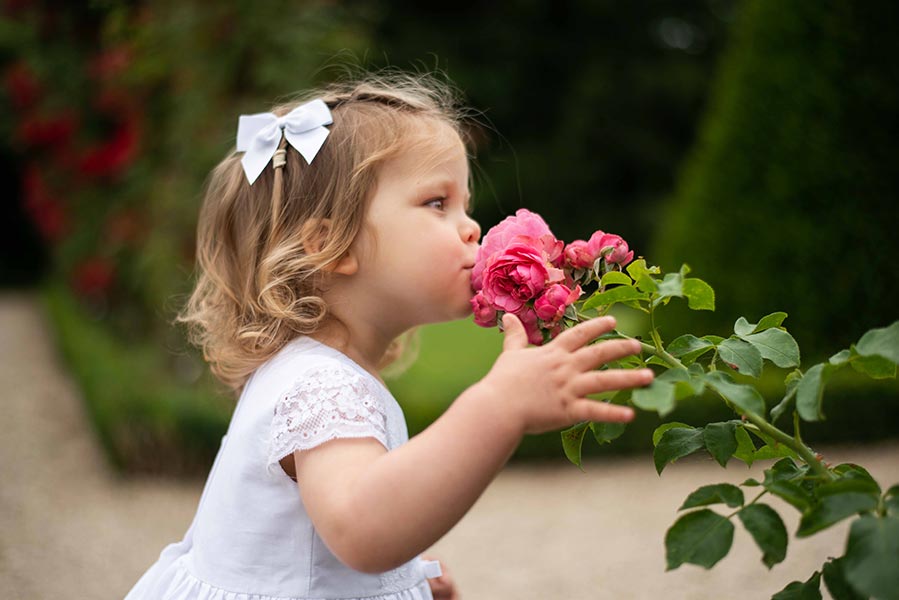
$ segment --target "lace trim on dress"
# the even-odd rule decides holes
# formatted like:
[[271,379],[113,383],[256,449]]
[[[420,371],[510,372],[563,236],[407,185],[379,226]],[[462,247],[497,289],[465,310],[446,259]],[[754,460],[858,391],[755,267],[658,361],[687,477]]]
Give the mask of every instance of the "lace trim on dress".
[[351,438],[372,437],[388,448],[386,410],[379,395],[371,389],[370,383],[348,366],[335,362],[311,367],[277,400],[270,432],[268,467],[269,471],[275,473],[281,470],[279,460],[297,450],[307,450],[335,438]]

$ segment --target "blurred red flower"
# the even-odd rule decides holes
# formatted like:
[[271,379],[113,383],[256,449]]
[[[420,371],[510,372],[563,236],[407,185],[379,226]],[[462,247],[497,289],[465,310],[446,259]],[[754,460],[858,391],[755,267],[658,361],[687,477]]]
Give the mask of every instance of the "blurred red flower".
[[44,180],[40,169],[35,165],[29,165],[24,171],[22,183],[23,187],[24,206],[41,235],[50,242],[60,241],[68,229],[68,217],[57,195],[52,191]]
[[43,90],[41,85],[36,76],[28,64],[23,61],[19,61],[9,66],[5,71],[3,77],[4,86],[15,107],[21,110],[33,106],[37,101]]
[[16,132],[16,138],[28,146],[33,147],[46,147],[60,149],[68,145],[71,141],[78,127],[78,119],[73,110],[69,109],[57,115],[41,116],[29,116],[19,122]]
[[76,266],[73,271],[71,280],[73,289],[78,293],[84,296],[103,296],[108,292],[115,278],[115,266],[112,261],[103,257],[95,256],[87,259]]
[[78,162],[78,170],[84,175],[91,177],[107,177],[120,175],[134,160],[139,147],[140,129],[138,118],[134,114],[129,114],[124,118],[115,131],[111,138],[89,149],[83,154]]

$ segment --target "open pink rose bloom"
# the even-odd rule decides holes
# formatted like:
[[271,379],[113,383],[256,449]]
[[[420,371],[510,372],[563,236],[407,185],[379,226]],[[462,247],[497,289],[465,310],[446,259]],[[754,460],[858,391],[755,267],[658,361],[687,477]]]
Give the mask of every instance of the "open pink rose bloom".
[[514,216],[508,217],[487,232],[480,247],[472,273],[472,288],[476,295],[471,300],[475,323],[484,327],[497,327],[504,312],[512,312],[522,321],[531,343],[541,345],[562,331],[565,314],[583,293],[580,284],[611,270],[620,270],[633,259],[633,252],[619,235],[596,231],[588,241],[576,240],[567,245],[555,237],[546,223],[540,216],[525,209],[519,209]]

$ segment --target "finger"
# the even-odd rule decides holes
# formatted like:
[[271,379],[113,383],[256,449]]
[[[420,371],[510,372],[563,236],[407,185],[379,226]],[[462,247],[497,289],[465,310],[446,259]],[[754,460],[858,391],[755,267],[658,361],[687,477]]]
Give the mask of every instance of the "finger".
[[629,339],[621,339],[604,341],[594,345],[586,346],[574,352],[575,364],[581,371],[595,368],[609,362],[640,353],[641,347],[640,341]]
[[629,407],[587,399],[580,399],[573,403],[570,408],[570,415],[573,422],[591,421],[596,422],[628,422],[632,420],[635,414],[633,409]]
[[650,369],[610,369],[602,371],[590,371],[579,375],[572,379],[572,386],[571,391],[579,397],[583,397],[592,394],[616,390],[628,389],[647,385],[652,382],[654,375]]
[[505,313],[502,318],[502,322],[504,330],[503,351],[528,347],[528,337],[523,325],[516,315],[509,313]]
[[614,317],[609,316],[605,316],[588,320],[562,332],[554,341],[553,343],[564,348],[569,351],[573,351],[587,344],[598,337],[613,330],[616,324]]

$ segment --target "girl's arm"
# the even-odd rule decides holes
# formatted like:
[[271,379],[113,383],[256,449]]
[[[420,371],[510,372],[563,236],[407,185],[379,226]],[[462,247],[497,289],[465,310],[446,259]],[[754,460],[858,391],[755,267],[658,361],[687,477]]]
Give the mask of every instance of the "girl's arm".
[[303,503],[318,532],[333,553],[351,568],[366,572],[382,572],[401,565],[426,550],[462,518],[513,453],[524,434],[553,430],[582,421],[629,421],[634,415],[632,409],[586,399],[587,394],[646,385],[653,379],[651,370],[593,370],[599,365],[639,352],[639,343],[633,340],[613,340],[585,347],[592,340],[614,328],[614,319],[607,317],[591,320],[570,329],[545,346],[529,348],[523,327],[518,319],[506,314],[504,348],[488,375],[461,394],[444,414],[423,432],[389,453],[374,439],[340,439],[294,454],[297,481]]

